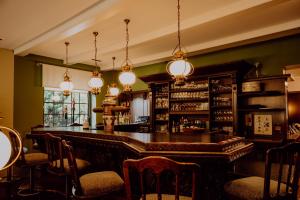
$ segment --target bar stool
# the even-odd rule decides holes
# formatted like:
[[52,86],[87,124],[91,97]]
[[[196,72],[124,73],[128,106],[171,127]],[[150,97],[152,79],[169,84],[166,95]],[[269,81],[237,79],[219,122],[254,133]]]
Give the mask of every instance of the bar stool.
[[[272,148],[267,151],[265,167],[265,178],[254,176],[237,179],[229,182],[225,184],[224,189],[225,193],[229,199],[240,200],[269,200],[274,199],[279,200],[297,200],[298,183],[300,170],[300,145],[299,141],[294,143],[288,144],[282,147]],[[277,172],[276,180],[270,177],[273,176],[272,172]]]
[[[24,189],[20,189],[17,193],[18,196],[26,197],[30,197],[35,196],[39,194],[39,189],[38,191],[35,187],[34,177],[34,173],[37,167],[41,167],[48,164],[48,155],[45,153],[38,152],[34,153],[26,153],[25,154],[24,149],[22,145],[22,150],[19,161],[15,164],[23,168],[29,168],[29,188]],[[11,133],[10,134],[11,142],[13,149],[11,150],[15,151],[19,150],[18,149],[17,139],[15,135]],[[10,176],[10,180],[12,175],[11,169],[9,171]]]
[[97,172],[86,174],[82,176],[78,176],[78,167],[76,161],[75,155],[72,147],[63,139],[62,143],[68,159],[70,169],[70,173],[72,178],[73,184],[72,192],[75,199],[94,199],[105,198],[112,199],[115,197],[121,197],[118,195],[122,194],[124,182],[120,176],[116,172],[112,171],[107,171]]
[[[48,172],[55,175],[59,177],[64,177],[65,179],[65,191],[64,195],[66,199],[68,199],[69,193],[69,187],[70,167],[67,158],[64,157],[64,153],[62,144],[62,140],[61,138],[49,133],[45,133],[45,142],[48,155],[49,164],[48,167]],[[76,163],[78,167],[78,171],[82,173],[83,172],[87,170],[91,165],[88,161],[80,159],[76,159]]]

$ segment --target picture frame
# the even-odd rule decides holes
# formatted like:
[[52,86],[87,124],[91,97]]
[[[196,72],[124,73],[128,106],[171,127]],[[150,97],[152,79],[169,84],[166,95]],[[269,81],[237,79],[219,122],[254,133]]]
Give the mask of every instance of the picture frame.
[[267,115],[257,114],[259,115],[254,115],[254,134],[259,135],[272,135],[272,115]]

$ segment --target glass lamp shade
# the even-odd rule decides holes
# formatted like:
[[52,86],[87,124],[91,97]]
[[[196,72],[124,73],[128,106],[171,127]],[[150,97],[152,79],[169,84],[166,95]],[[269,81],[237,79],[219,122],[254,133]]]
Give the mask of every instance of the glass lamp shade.
[[74,87],[73,83],[69,80],[67,80],[63,81],[60,85],[61,90],[63,90],[64,94],[64,96],[69,96],[71,91],[72,91]]
[[119,81],[120,81],[122,85],[133,85],[136,81],[136,75],[131,71],[124,71],[120,73],[119,77]]
[[104,84],[104,83],[103,79],[97,76],[95,77],[96,76],[92,77],[88,83],[89,87],[91,87],[91,93],[95,95],[97,95],[101,92],[101,88]]
[[111,86],[110,88],[109,86],[109,94],[112,96],[118,96],[120,92],[119,88],[115,86]]
[[4,133],[0,131],[0,162],[0,170],[5,167],[8,163],[10,159],[12,152],[12,148],[11,143],[9,139]]
[[193,68],[192,64],[187,61],[183,59],[180,59],[172,61],[169,62],[167,67],[168,71],[171,75],[176,77],[177,76],[187,76],[191,74]]
[[104,82],[102,78],[98,77],[92,77],[88,83],[89,87],[94,88],[101,88],[103,86]]

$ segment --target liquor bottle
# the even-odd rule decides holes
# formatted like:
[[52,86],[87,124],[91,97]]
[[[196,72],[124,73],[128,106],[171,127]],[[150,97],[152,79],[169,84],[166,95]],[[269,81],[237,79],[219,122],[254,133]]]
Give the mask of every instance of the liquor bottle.
[[172,133],[175,133],[176,132],[175,121],[173,121],[172,128]]
[[182,133],[183,133],[184,123],[184,121],[183,116],[180,120],[180,125],[179,132]]

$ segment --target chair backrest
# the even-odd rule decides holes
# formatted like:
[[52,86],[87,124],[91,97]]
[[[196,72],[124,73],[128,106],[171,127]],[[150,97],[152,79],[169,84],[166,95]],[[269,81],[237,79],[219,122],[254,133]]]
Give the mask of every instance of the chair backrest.
[[80,184],[78,171],[75,154],[72,146],[69,144],[64,140],[62,140],[62,144],[63,144],[64,151],[67,157],[70,170],[70,174],[72,179],[73,185],[75,188],[76,195],[82,195],[82,191],[81,184]]
[[[14,133],[10,132],[9,133],[9,134],[11,142],[13,154],[16,155],[19,150],[18,147],[19,149],[19,143],[17,137]],[[21,146],[22,150],[19,158],[21,160],[19,161],[25,162],[25,158],[23,148],[23,142],[22,144],[22,148]]]
[[146,200],[146,191],[144,187],[144,175],[145,170],[150,170],[154,175],[156,179],[156,187],[157,199],[160,200],[162,199],[162,196],[160,180],[161,174],[166,171],[171,171],[175,176],[175,183],[176,181],[175,190],[175,200],[179,200],[180,190],[180,177],[182,172],[185,171],[192,173],[192,200],[196,200],[198,195],[196,190],[199,190],[199,180],[200,168],[198,164],[192,163],[183,163],[174,161],[165,157],[155,156],[151,156],[138,160],[129,159],[124,161],[123,166],[123,170],[126,190],[127,200],[132,200],[133,198],[132,190],[131,186],[130,173],[129,175],[130,168],[136,169],[139,175],[139,187],[142,198],[142,200]]
[[62,139],[59,137],[49,133],[46,133],[44,137],[45,140],[46,150],[48,154],[49,165],[49,169],[53,172],[57,173],[58,175],[63,174],[65,174],[63,158],[64,158],[62,143]]
[[[298,183],[300,170],[300,142],[294,142],[296,143],[291,143],[284,146],[270,149],[267,151],[266,160],[265,172],[264,195],[264,200],[271,199],[270,190],[270,182],[272,170],[272,165],[278,165],[278,173],[276,193],[276,197],[282,196],[286,196],[285,200],[286,199],[291,199],[296,200],[297,198]],[[286,184],[285,188],[281,188],[285,186],[282,183]],[[274,196],[271,197],[274,198]]]

